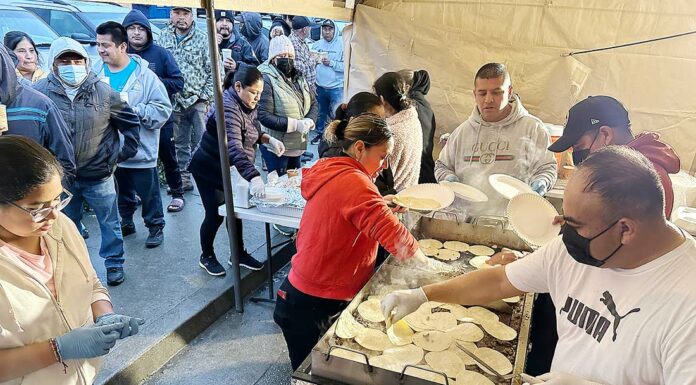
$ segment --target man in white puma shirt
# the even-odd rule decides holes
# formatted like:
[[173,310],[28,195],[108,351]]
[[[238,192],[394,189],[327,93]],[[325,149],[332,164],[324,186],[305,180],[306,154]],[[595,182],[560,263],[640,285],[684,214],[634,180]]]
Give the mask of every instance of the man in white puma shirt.
[[666,220],[664,212],[664,195],[658,174],[648,160],[636,151],[620,146],[610,146],[593,154],[581,165],[568,182],[563,204],[565,224],[561,236],[535,252],[508,265],[481,270],[437,284],[390,294],[381,303],[386,315],[394,311],[393,322],[415,310],[426,300],[469,305],[481,304],[527,292],[549,293],[557,310],[558,341],[550,373],[542,376],[548,384],[580,385],[595,384],[627,385],[696,384],[696,252],[695,240]]

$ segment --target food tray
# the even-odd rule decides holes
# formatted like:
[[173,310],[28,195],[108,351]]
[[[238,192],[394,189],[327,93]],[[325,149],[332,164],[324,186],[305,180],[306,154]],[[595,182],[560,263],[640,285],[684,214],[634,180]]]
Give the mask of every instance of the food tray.
[[[314,348],[306,365],[301,366],[293,376],[293,384],[322,384],[375,385],[397,384],[416,385],[431,385],[435,382],[373,366],[368,363],[369,357],[380,354],[365,350],[350,340],[343,340],[334,336],[335,322]],[[443,240],[458,240],[472,244],[495,245],[521,251],[529,251],[528,247],[514,232],[496,227],[489,227],[421,217],[410,231],[419,239],[432,238]],[[513,379],[498,384],[520,385],[519,374],[523,372],[526,361],[533,296],[527,293],[517,304],[508,305],[502,302],[491,305],[503,311],[492,310],[499,316],[500,321],[510,326],[518,332],[518,339],[508,342],[495,340],[487,333],[482,341],[478,343],[479,347],[490,347],[506,355],[513,365]],[[377,272],[350,303],[345,311],[357,315],[357,306],[385,285],[397,284],[415,287],[447,279],[452,274],[429,274],[396,264],[391,255]],[[363,352],[368,356],[364,363],[329,355],[330,350],[342,347]],[[458,260],[448,263],[462,272],[473,270],[466,262],[471,257],[466,255]],[[357,316],[357,320],[365,326],[377,328],[375,324],[369,325]],[[454,384],[455,380],[449,379],[441,383]],[[384,324],[378,329],[384,331]],[[478,370],[466,366],[468,370]],[[488,377],[495,382],[494,377]]]
[[303,213],[303,209],[299,208],[284,206],[279,206],[275,207],[271,206],[257,205],[257,208],[259,212],[275,215],[286,216],[296,218],[301,218]]

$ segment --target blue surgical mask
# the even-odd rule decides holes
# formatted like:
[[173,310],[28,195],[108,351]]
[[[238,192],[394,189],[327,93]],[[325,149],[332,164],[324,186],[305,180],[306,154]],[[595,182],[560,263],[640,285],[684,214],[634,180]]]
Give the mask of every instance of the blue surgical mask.
[[82,84],[82,82],[86,79],[87,75],[87,71],[86,66],[78,65],[62,65],[58,66],[58,70],[61,80],[70,86],[76,87]]

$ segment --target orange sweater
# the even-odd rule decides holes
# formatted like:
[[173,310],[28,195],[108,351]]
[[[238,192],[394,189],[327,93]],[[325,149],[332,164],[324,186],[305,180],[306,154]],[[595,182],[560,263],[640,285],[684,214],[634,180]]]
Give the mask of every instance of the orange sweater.
[[310,169],[303,170],[302,195],[307,201],[297,238],[297,253],[293,258],[289,278],[291,284],[305,294],[326,299],[348,300],[355,296],[370,278],[373,272],[378,243],[399,259],[406,259],[414,255],[418,248],[418,243],[388,207],[367,173],[360,163],[349,157],[323,158]]

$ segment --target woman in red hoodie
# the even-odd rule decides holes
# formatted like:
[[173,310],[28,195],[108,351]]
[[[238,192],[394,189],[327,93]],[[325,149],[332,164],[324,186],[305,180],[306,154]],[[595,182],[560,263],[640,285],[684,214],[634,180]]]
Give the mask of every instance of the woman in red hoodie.
[[386,160],[393,146],[393,135],[384,119],[370,112],[353,118],[349,121],[334,122],[326,128],[325,136],[329,142],[338,144],[343,150],[344,156],[320,159],[310,170],[303,170],[302,195],[307,201],[297,238],[297,254],[293,257],[291,269],[287,278],[280,287],[273,319],[282,329],[288,348],[293,370],[297,369],[333,320],[371,277],[379,244],[402,261],[414,257],[418,261],[425,260],[417,242],[387,205],[391,197],[382,197],[374,183],[377,174],[387,166]]

